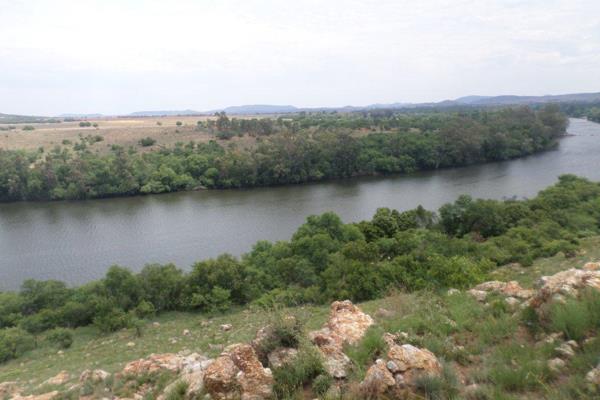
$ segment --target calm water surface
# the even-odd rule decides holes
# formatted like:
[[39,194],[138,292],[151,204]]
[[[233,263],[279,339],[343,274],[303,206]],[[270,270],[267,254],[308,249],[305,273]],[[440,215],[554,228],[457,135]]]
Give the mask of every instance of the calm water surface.
[[569,130],[570,136],[563,139],[556,150],[518,160],[404,176],[362,179],[283,187],[242,190],[189,192],[153,196],[73,202],[17,203],[0,205],[0,290],[15,289],[27,278],[63,280],[71,284],[79,284],[103,276],[108,266],[116,263],[139,271],[144,264],[173,262],[181,268],[188,268],[195,261],[227,252],[236,255],[247,252],[258,239],[277,240],[288,239],[308,215],[330,211],[336,212],[347,222],[370,218],[378,207],[386,206],[402,210],[413,208],[420,204],[429,209],[435,209],[462,194],[485,198],[532,197],[541,189],[554,183],[560,174],[573,173],[600,181],[600,125],[573,118]]

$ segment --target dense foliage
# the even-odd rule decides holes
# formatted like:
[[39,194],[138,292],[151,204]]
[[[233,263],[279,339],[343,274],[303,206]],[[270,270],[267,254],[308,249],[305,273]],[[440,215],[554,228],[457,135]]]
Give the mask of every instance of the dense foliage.
[[[562,252],[567,256],[574,256],[580,237],[600,234],[600,184],[566,174],[553,186],[539,193],[536,198],[522,201],[475,200],[465,196],[433,213],[422,208],[401,212],[384,208],[378,209],[372,220],[346,225],[333,212],[309,217],[290,240],[275,243],[260,241],[240,259],[227,255],[195,263],[188,274],[172,265],[148,265],[137,274],[118,266],[110,267],[104,279],[71,289],[59,281],[26,281],[19,292],[0,293],[0,359],[7,359],[29,345],[16,341],[23,331],[35,334],[58,327],[70,328],[93,324],[103,331],[114,331],[136,323],[138,319],[166,310],[196,310],[206,312],[224,311],[233,306],[253,303],[262,306],[321,303],[344,298],[360,301],[381,297],[396,289],[408,291],[446,287],[469,287],[486,278],[486,273],[496,266],[512,262],[530,265],[533,259]],[[59,329],[51,335],[58,343],[68,343],[68,334]]]
[[[515,158],[547,149],[555,145],[557,138],[565,133],[567,119],[556,106],[548,106],[536,111],[526,108],[507,109],[492,111],[476,110],[460,113],[437,113],[405,114],[380,111],[350,114],[300,114],[278,119],[230,119],[223,113],[203,126],[222,139],[245,134],[256,137],[255,143],[247,148],[241,148],[232,142],[224,146],[215,141],[200,144],[191,142],[140,154],[136,150],[113,146],[109,154],[100,154],[91,148],[102,136],[87,136],[71,147],[57,147],[49,151],[42,149],[36,152],[0,150],[0,201],[76,199],[168,192],[197,188],[227,188],[287,184],[364,175],[401,173]],[[144,139],[143,146],[155,144]]]

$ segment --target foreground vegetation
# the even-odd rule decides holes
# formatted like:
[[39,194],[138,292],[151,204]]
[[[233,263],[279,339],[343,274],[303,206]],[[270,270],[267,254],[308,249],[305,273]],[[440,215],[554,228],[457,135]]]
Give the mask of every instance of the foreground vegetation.
[[188,274],[172,265],[148,265],[137,275],[122,267],[112,266],[104,279],[71,289],[59,281],[25,281],[20,292],[0,293],[0,362],[17,357],[35,347],[36,336],[50,329],[55,344],[69,343],[69,329],[91,325],[105,333],[129,327],[140,328],[144,318],[166,311],[197,311],[214,313],[249,304],[265,307],[277,305],[321,304],[337,299],[364,301],[384,296],[391,290],[433,290],[446,287],[467,288],[483,280],[498,266],[513,262],[528,266],[537,258],[561,253],[569,257],[576,255],[581,238],[600,234],[600,184],[566,174],[556,185],[543,191],[534,199],[522,201],[474,200],[466,196],[442,207],[437,214],[420,208],[402,213],[384,208],[377,210],[372,220],[346,225],[333,213],[309,217],[288,242],[258,242],[250,252],[239,259],[226,255],[196,263]]
[[[600,319],[592,313],[586,313],[587,336],[594,339],[587,340],[566,368],[559,373],[549,370],[546,365],[548,360],[556,356],[553,345],[542,340],[546,334],[556,332],[555,324],[566,327],[577,323],[577,318],[564,317],[559,308],[549,322],[531,324],[526,313],[516,312],[507,305],[502,298],[491,298],[487,304],[480,303],[464,293],[449,295],[444,291],[425,290],[412,293],[395,293],[382,299],[361,303],[360,308],[376,318],[376,323],[360,343],[345,350],[352,360],[353,368],[345,398],[351,398],[352,382],[357,383],[362,379],[367,368],[386,351],[386,344],[381,339],[381,332],[406,332],[405,342],[430,349],[444,362],[444,373],[441,379],[424,380],[421,384],[424,399],[593,399],[595,395],[584,383],[584,375],[599,362],[600,344],[597,336]],[[63,349],[48,340],[46,335],[38,335],[36,348],[18,359],[0,366],[0,381],[20,381],[30,393],[43,393],[56,388],[64,393],[63,398],[78,398],[78,391],[68,391],[82,371],[91,367],[100,368],[112,373],[121,371],[127,362],[156,353],[197,351],[215,358],[227,344],[250,341],[258,329],[279,319],[281,315],[294,315],[301,322],[302,332],[288,332],[297,336],[318,328],[327,320],[328,306],[307,306],[275,310],[253,307],[215,315],[194,313],[168,312],[152,317],[139,331],[133,328],[99,336],[95,327],[83,327],[72,330],[74,340],[71,348]],[[582,265],[587,261],[600,259],[600,236],[581,239],[579,252],[574,257],[566,257],[562,253],[550,258],[537,259],[529,268],[514,264],[499,268],[491,273],[491,279],[516,279],[526,288],[541,276]],[[297,398],[308,393],[323,399],[333,380],[321,372],[316,377],[309,374],[323,369],[319,359],[306,356],[290,366],[274,370],[277,398]],[[105,387],[122,396],[130,396],[137,388],[124,385],[115,377],[95,387],[83,387],[87,394],[106,397]],[[72,378],[62,385],[49,386],[42,383],[63,370],[69,372]],[[138,378],[138,386],[151,381],[158,388],[161,381],[172,377],[156,375]],[[581,302],[574,302],[569,306],[578,309],[589,301],[584,298]],[[223,331],[219,326],[226,323],[234,327],[229,331]],[[378,313],[380,309],[389,310],[384,314]],[[473,389],[466,393],[465,387]]]
[[[382,111],[347,114],[300,114],[278,119],[231,119],[222,113],[212,120],[198,122],[198,131],[206,131],[222,142],[238,136],[255,137],[251,145],[239,146],[233,143],[222,145],[215,140],[205,143],[180,143],[175,146],[141,153],[132,147],[128,149],[114,144],[108,154],[93,152],[94,144],[103,141],[103,135],[81,137],[78,143],[66,142],[50,150],[42,149],[35,152],[19,150],[0,150],[0,201],[78,199],[169,192],[199,188],[228,188],[288,184],[365,175],[400,173],[502,160],[523,156],[551,148],[559,137],[565,134],[567,119],[556,106],[548,106],[536,111],[526,108],[453,112],[398,113]],[[142,138],[139,146],[152,147],[154,138]]]

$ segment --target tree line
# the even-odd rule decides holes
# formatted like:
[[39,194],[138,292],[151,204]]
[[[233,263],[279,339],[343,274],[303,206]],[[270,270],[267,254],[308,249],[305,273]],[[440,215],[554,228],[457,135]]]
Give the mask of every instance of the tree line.
[[319,304],[338,299],[363,301],[384,296],[391,290],[412,290],[449,288],[467,288],[486,279],[487,273],[497,266],[513,262],[530,265],[535,258],[563,253],[567,258],[575,255],[581,237],[600,234],[600,184],[566,174],[554,185],[542,191],[533,200],[476,200],[466,195],[440,208],[437,213],[418,208],[402,212],[386,208],[379,208],[371,220],[345,224],[333,213],[310,216],[289,241],[272,242],[258,241],[250,252],[238,258],[226,254],[195,263],[187,273],[173,265],[148,264],[138,274],[119,266],[111,266],[103,279],[72,288],[59,281],[25,280],[20,291],[0,293],[0,336],[23,337],[58,327],[73,328],[92,324],[104,332],[122,329],[156,313],[170,310],[195,311],[213,313],[248,304],[265,307],[311,303]]
[[[41,149],[36,152],[0,150],[0,201],[81,199],[169,192],[202,188],[232,188],[289,184],[366,175],[402,173],[510,159],[545,150],[555,145],[558,137],[564,135],[568,121],[556,106],[548,106],[536,111],[526,108],[494,110],[474,110],[468,113],[430,113],[405,115],[389,112],[360,113],[348,115],[332,114],[298,115],[269,122],[251,121],[246,124],[260,132],[254,145],[243,148],[232,143],[223,146],[216,141],[204,143],[179,143],[173,147],[143,153],[113,145],[108,155],[92,151],[93,142],[83,141],[72,146],[58,146],[48,151]],[[224,114],[211,123],[223,130],[244,126],[243,120],[234,123]],[[257,128],[266,125],[277,127],[267,131]]]

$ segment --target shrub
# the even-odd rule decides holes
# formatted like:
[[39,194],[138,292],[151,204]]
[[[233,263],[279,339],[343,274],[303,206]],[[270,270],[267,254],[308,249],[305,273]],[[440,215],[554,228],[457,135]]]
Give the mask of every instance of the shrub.
[[142,300],[135,309],[134,312],[137,317],[142,318],[146,318],[150,317],[154,315],[156,311],[155,308],[152,303],[148,302],[149,301]]
[[93,320],[94,326],[104,333],[113,332],[126,327],[130,326],[130,316],[121,309],[117,308],[112,308],[99,313]]
[[31,131],[35,130],[35,127],[31,125],[27,125],[23,126],[22,130],[25,131]]
[[312,384],[312,388],[313,392],[319,396],[324,396],[333,383],[333,378],[328,374],[322,374],[317,376],[314,380]]
[[22,328],[31,333],[36,334],[55,327],[59,324],[60,317],[58,312],[54,310],[44,309],[37,313],[26,317],[21,320],[20,325]]
[[156,140],[150,137],[145,137],[147,138],[143,138],[138,142],[141,146],[145,147],[148,147],[154,145],[156,142]]
[[46,337],[46,340],[58,346],[59,348],[64,349],[70,348],[73,342],[73,335],[71,331],[67,329],[63,328],[56,328],[50,331],[49,331]]
[[11,359],[17,358],[27,351],[32,350],[35,346],[35,342],[34,337],[20,328],[8,328],[0,330],[0,363],[7,361]]
[[79,126],[82,127],[90,127],[92,126],[91,122],[85,121],[81,121],[83,122],[79,122]]
[[416,380],[416,388],[424,394],[426,399],[435,400],[448,400],[455,399],[459,393],[458,386],[458,379],[453,369],[449,365],[444,364],[441,376],[428,375],[420,377]]
[[156,125],[158,126],[162,126],[162,122],[158,121],[156,121]]
[[176,126],[181,126],[184,124],[180,121],[177,121],[176,124]]

